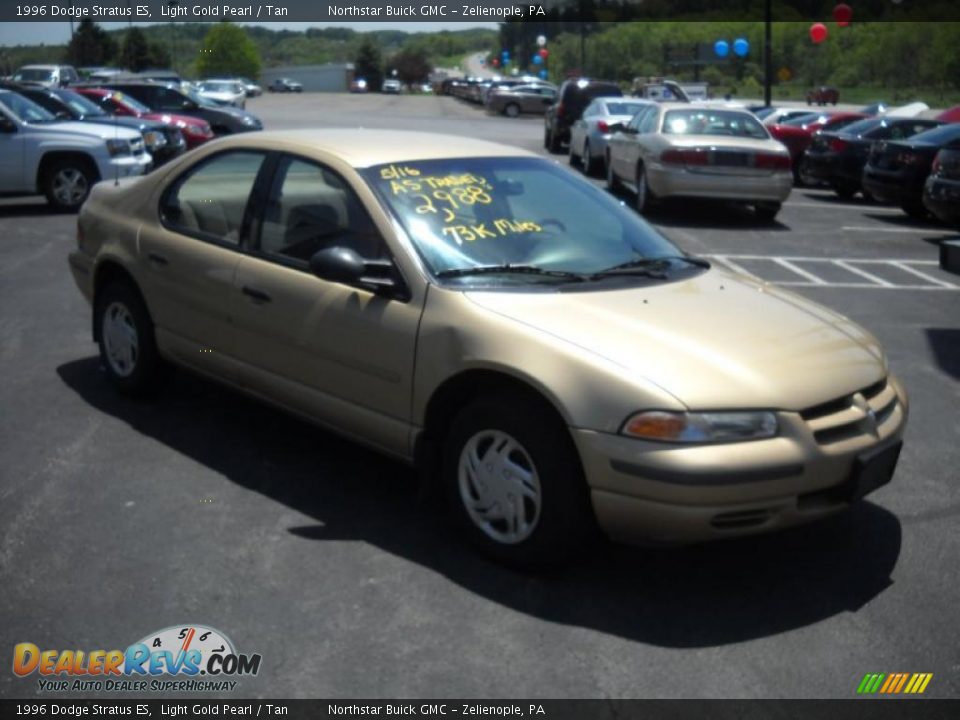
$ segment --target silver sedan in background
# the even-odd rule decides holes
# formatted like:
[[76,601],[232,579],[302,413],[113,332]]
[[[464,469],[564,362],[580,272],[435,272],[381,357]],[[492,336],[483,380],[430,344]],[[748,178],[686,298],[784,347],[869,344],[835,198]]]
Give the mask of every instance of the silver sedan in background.
[[543,114],[547,107],[556,102],[557,90],[555,86],[544,84],[526,84],[509,87],[496,88],[490,95],[487,104],[487,110],[492,113],[504,114],[510,117],[517,117],[522,113]]
[[773,220],[792,189],[791,159],[786,147],[771,137],[766,127],[749,111],[700,105],[670,103],[650,106],[641,110],[627,124],[611,127],[614,132],[608,142],[607,183],[612,191],[626,184],[637,193],[637,209],[644,214],[659,200],[671,197],[711,198],[741,202],[753,206],[758,219]]
[[641,110],[654,104],[652,101],[631,99],[619,97],[601,97],[592,101],[585,109],[582,116],[572,125],[569,149],[571,166],[580,163],[586,175],[599,174],[602,170],[612,126],[619,124],[626,124]]

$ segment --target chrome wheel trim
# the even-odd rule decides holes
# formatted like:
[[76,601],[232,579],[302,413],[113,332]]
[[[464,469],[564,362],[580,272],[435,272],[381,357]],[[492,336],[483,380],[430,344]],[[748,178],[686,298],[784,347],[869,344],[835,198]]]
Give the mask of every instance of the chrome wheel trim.
[[514,545],[526,540],[537,527],[542,507],[541,485],[536,468],[529,454],[517,440],[502,430],[481,430],[471,436],[464,445],[458,461],[458,483],[461,500],[469,518],[486,536],[501,544]]
[[130,376],[135,371],[139,358],[139,344],[137,330],[133,316],[129,309],[123,303],[114,301],[106,308],[102,320],[101,331],[103,339],[106,359],[111,369],[117,376],[125,378]]
[[89,184],[83,172],[75,168],[63,168],[56,173],[53,178],[52,193],[58,202],[66,206],[78,205],[85,197],[89,189]]
[[505,110],[505,114],[509,117],[513,118],[518,117],[520,113],[520,109],[516,104],[512,103],[506,106]]

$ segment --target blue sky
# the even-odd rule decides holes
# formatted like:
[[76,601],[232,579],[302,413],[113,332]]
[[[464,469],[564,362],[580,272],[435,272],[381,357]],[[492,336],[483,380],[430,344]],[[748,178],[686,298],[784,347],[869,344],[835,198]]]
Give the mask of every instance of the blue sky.
[[[481,27],[496,29],[499,23],[491,22],[468,23],[464,22],[355,22],[329,23],[284,23],[250,23],[277,29],[305,30],[310,27],[348,27],[360,31],[399,29],[410,32],[453,30]],[[62,44],[68,42],[70,35],[70,27],[68,22],[13,22],[0,24],[0,46],[47,44]],[[105,22],[99,24],[106,29],[123,28],[129,24],[125,22]]]

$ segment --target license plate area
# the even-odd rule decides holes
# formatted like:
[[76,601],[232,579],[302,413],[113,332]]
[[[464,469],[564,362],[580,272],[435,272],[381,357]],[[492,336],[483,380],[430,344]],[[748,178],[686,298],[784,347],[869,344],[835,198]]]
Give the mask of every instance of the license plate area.
[[859,456],[855,461],[849,488],[849,496],[851,501],[859,499],[887,484],[891,481],[897,464],[902,447],[902,441],[893,445],[877,449]]

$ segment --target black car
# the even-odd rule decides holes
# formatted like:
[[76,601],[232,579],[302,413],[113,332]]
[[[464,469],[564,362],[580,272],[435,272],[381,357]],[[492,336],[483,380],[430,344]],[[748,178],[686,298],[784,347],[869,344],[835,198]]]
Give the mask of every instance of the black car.
[[960,140],[955,140],[942,147],[936,155],[931,167],[931,172],[924,185],[923,204],[934,216],[946,223],[960,227]]
[[59,118],[75,121],[118,125],[116,126],[139,130],[143,136],[146,149],[152,155],[154,168],[184,153],[187,147],[184,137],[179,129],[159,121],[130,117],[119,117],[108,113],[84,96],[71,90],[63,89],[50,89],[33,86],[12,86],[11,89],[33,101]]
[[251,114],[238,108],[219,105],[192,91],[184,91],[176,87],[158,83],[116,82],[103,84],[104,87],[120,91],[132,97],[157,112],[167,112],[196,117],[208,122],[215,135],[219,136],[262,129],[262,122]]
[[822,131],[814,135],[810,146],[805,152],[800,162],[798,173],[804,181],[812,185],[827,184],[842,198],[850,198],[860,190],[863,171],[873,142],[885,140],[901,140],[941,125],[939,121],[915,118],[877,117],[858,121],[832,132]]
[[583,78],[571,78],[562,84],[559,91],[557,102],[546,109],[545,118],[544,147],[554,153],[560,153],[562,143],[569,143],[571,126],[579,119],[587,106],[597,97],[622,97],[623,93],[619,85],[613,82],[594,80]]
[[927,212],[922,201],[924,186],[935,156],[940,149],[960,138],[960,123],[953,123],[931,129],[904,140],[880,142],[874,145],[864,169],[862,182],[865,191],[878,200],[898,205],[909,215],[922,218]]

